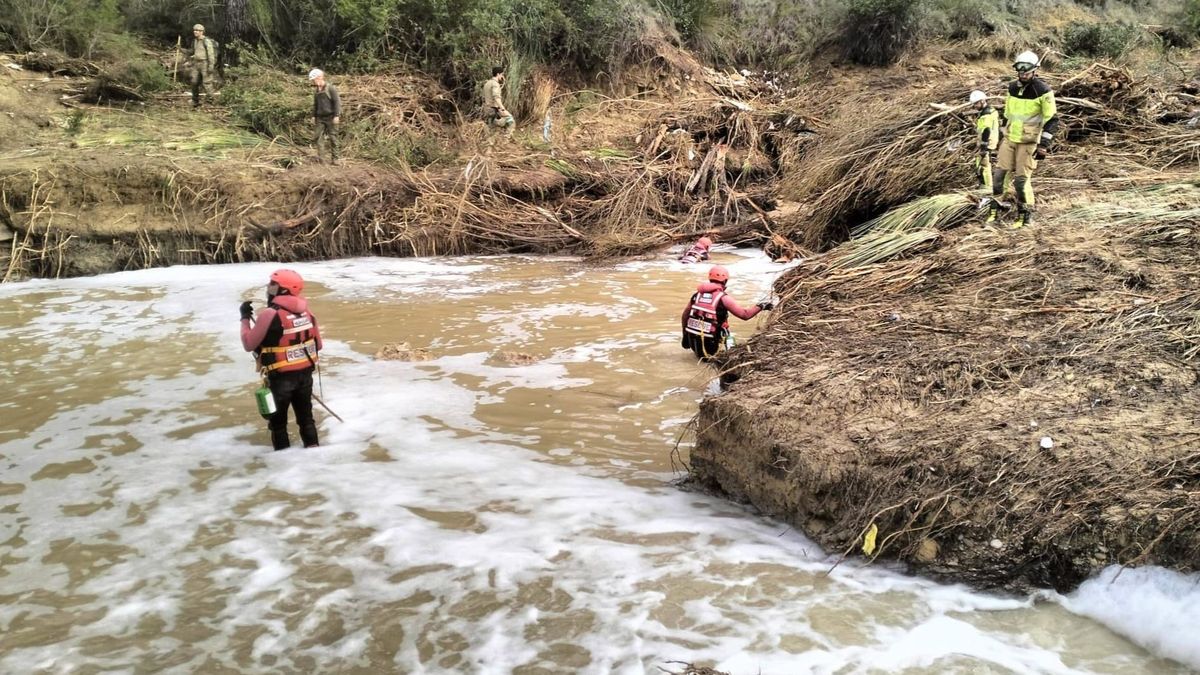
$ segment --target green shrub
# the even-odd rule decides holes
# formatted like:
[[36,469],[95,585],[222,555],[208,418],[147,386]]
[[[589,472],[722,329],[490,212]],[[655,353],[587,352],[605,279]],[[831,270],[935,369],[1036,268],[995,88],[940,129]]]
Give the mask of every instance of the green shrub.
[[160,63],[134,54],[117,62],[107,71],[113,80],[143,94],[150,94],[165,91],[171,88],[171,82]]
[[67,134],[71,136],[78,136],[82,130],[85,122],[85,113],[79,109],[72,109],[67,112],[65,117],[63,126]]
[[247,67],[223,87],[221,93],[222,102],[229,110],[235,123],[244,128],[270,138],[278,138],[294,144],[305,144],[311,140],[312,125],[308,123],[312,114],[312,93],[301,77],[287,77],[261,66],[252,65]]
[[1175,17],[1178,25],[1185,38],[1193,40],[1200,38],[1200,0],[1184,0]]
[[219,18],[218,7],[222,4],[211,0],[123,0],[122,9],[128,26],[140,34],[164,44],[174,45],[177,39],[190,40],[192,25],[199,23],[205,25],[208,36],[222,43],[231,41]]
[[112,81],[144,94],[151,94],[171,89],[171,80],[163,65],[158,61],[145,55],[140,44],[133,38],[126,34],[107,36],[95,50],[109,61],[105,66],[105,72]]
[[941,36],[954,40],[962,40],[983,35],[989,35],[995,32],[998,21],[996,5],[988,0],[928,0],[928,15],[923,22],[928,30],[932,30]]
[[1075,22],[1068,26],[1063,34],[1062,46],[1064,53],[1073,56],[1084,56],[1094,58],[1105,58],[1116,59],[1121,57],[1136,45],[1143,33],[1141,27],[1124,23],[1087,23]]
[[38,3],[27,0],[0,0],[0,35],[6,48],[18,51],[54,49],[76,57],[91,58],[104,38],[121,30],[123,23],[117,0],[44,0]]
[[839,48],[843,57],[857,64],[878,66],[894,63],[899,57],[916,39],[920,29],[919,0],[849,0],[838,35]]
[[671,18],[681,37],[686,41],[693,41],[729,12],[729,7],[717,0],[658,0],[660,7],[667,16]]

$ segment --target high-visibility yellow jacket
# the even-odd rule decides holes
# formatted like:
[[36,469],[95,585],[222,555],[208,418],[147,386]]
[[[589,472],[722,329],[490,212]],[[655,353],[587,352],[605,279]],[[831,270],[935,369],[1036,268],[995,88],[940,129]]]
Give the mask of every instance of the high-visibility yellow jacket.
[[1049,86],[1037,77],[1033,77],[1028,83],[1021,83],[1019,79],[1009,84],[1004,113],[1007,123],[1005,138],[1012,144],[1037,143],[1047,146],[1052,141],[1059,124],[1056,114],[1056,105],[1053,92]]
[[994,151],[998,146],[1000,138],[999,129],[999,113],[993,106],[986,106],[980,113],[976,123],[978,150]]

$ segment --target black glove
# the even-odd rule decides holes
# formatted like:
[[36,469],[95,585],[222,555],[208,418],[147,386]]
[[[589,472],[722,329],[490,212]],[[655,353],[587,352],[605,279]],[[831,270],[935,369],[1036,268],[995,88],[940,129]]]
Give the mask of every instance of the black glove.
[[246,320],[252,319],[253,313],[252,307],[250,301],[245,301],[240,306],[240,311],[241,319]]
[[1049,152],[1048,148],[1044,145],[1039,144],[1035,150],[1034,155],[1035,159],[1039,160],[1043,160],[1048,156]]
[[773,310],[774,306],[773,302],[761,302],[756,304],[760,310],[767,311]]

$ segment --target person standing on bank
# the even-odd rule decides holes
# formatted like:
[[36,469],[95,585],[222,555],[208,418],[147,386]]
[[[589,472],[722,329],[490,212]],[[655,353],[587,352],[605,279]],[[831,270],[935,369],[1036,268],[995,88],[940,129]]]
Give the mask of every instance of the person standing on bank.
[[314,68],[308,73],[308,78],[314,88],[313,115],[316,126],[315,143],[319,161],[325,163],[324,155],[322,151],[322,141],[326,140],[329,147],[329,164],[338,165],[337,144],[337,128],[340,123],[342,108],[339,94],[335,86],[326,82],[325,74],[322,70]]
[[301,294],[304,282],[299,274],[289,269],[281,269],[271,274],[267,290],[267,305],[254,320],[252,305],[248,300],[240,305],[242,345],[244,349],[255,353],[260,369],[265,375],[277,408],[268,421],[273,446],[276,451],[291,447],[287,427],[289,406],[293,409],[301,440],[305,448],[318,446],[318,434],[312,411],[313,372],[323,345],[316,318],[308,309],[308,302]]
[[992,182],[992,156],[998,147],[1000,134],[999,125],[999,112],[989,104],[987,94],[979,89],[971,92],[969,99],[970,104],[978,113],[976,124],[977,157],[975,162],[978,185],[984,188],[991,188]]
[[493,76],[483,86],[483,103],[485,114],[485,121],[489,127],[499,127],[504,129],[506,138],[511,140],[515,126],[515,119],[504,106],[503,99],[503,85],[505,81],[505,75],[504,68],[500,66],[495,66],[492,71]]
[[200,95],[203,91],[211,101],[211,93],[208,88],[211,78],[217,72],[218,58],[218,48],[215,41],[205,36],[205,27],[196,23],[193,27],[193,43],[188,55],[186,65],[190,72],[192,91],[192,106],[197,109],[200,105]]
[[997,217],[1008,174],[1012,173],[1019,217],[1011,227],[1018,228],[1029,224],[1033,221],[1034,198],[1031,177],[1039,162],[1047,157],[1059,124],[1054,93],[1051,88],[1036,75],[1041,60],[1034,52],[1027,51],[1018,55],[1013,64],[1018,77],[1009,84],[1004,113],[1006,125],[998,155],[998,165],[993,176],[993,204],[986,222],[993,222]]

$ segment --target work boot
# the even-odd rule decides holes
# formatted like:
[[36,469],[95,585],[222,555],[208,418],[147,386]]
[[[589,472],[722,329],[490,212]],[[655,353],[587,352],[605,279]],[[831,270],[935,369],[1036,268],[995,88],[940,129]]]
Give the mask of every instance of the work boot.
[[1031,223],[1032,221],[1031,211],[1021,210],[1018,214],[1017,218],[1011,226],[1012,229],[1019,229]]
[[987,199],[988,207],[988,214],[985,219],[985,223],[993,223],[999,218],[1001,207],[1002,206],[999,200],[994,196]]

